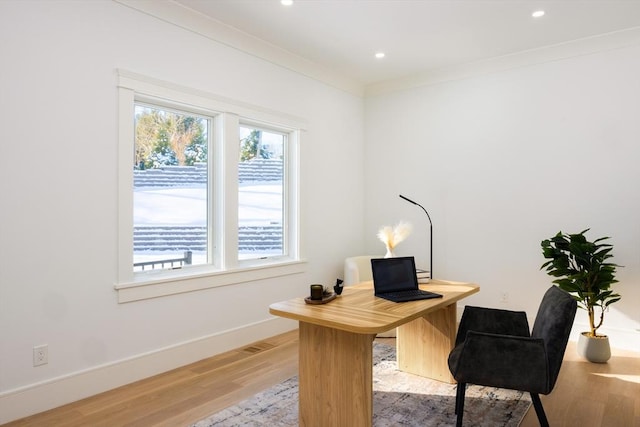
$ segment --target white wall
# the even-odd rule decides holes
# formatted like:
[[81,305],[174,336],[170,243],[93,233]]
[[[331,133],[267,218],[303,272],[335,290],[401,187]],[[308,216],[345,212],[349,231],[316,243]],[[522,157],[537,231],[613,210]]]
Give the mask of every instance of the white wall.
[[[0,1],[0,114],[2,126],[0,189],[3,198],[0,219],[0,423],[51,407],[285,330],[294,325],[268,316],[268,304],[306,293],[310,282],[330,283],[340,275],[344,256],[385,251],[375,237],[378,227],[405,219],[415,224],[412,236],[398,247],[398,254],[413,254],[426,267],[428,238],[426,218],[420,209],[397,198],[398,192],[414,198],[430,210],[434,223],[436,277],[477,282],[483,290],[469,302],[499,307],[500,293],[509,292],[509,308],[526,309],[531,316],[550,280],[538,267],[543,263],[538,243],[559,230],[574,232],[591,226],[593,235],[611,235],[616,261],[622,265],[618,290],[624,298],[607,315],[615,346],[639,349],[640,301],[639,149],[640,50],[637,46],[523,67],[369,97],[363,109],[363,99],[111,1]],[[117,67],[304,118],[310,126],[303,136],[302,158],[303,228],[308,266],[306,274],[118,305],[114,288],[117,265]],[[32,346],[49,344],[49,364],[33,368]]]
[[[363,99],[226,46],[111,1],[96,0],[88,2],[68,1],[0,2],[0,114],[2,118],[0,247],[0,423],[73,400],[151,374],[295,327],[294,323],[276,320],[268,314],[269,303],[306,294],[309,282],[330,284],[341,275],[342,260],[363,248],[362,146]],[[125,304],[116,303],[117,243],[117,67],[306,119],[308,126],[302,140],[302,221],[308,267],[304,274]],[[32,367],[32,347],[41,344],[49,345],[49,364],[36,368]]]
[[[614,287],[623,297],[606,315],[603,331],[611,335],[613,346],[640,351],[640,175],[640,119],[640,46],[634,46],[527,65],[474,75],[448,81],[440,75],[437,83],[369,96],[365,101],[366,181],[366,236],[369,252],[384,250],[375,235],[379,226],[407,219],[414,224],[414,234],[397,248],[398,255],[415,254],[419,265],[428,267],[428,221],[423,211],[397,197],[400,192],[426,207],[434,223],[434,277],[476,282],[482,291],[468,300],[469,304],[525,309],[533,320],[540,298],[552,280],[539,268],[544,263],[539,242],[559,231],[575,233],[591,227],[590,237],[610,236],[614,247],[614,262],[626,266],[618,271],[619,284]],[[586,312],[578,311],[574,333],[584,330],[587,320]],[[508,292],[508,305],[500,302],[501,293]]]

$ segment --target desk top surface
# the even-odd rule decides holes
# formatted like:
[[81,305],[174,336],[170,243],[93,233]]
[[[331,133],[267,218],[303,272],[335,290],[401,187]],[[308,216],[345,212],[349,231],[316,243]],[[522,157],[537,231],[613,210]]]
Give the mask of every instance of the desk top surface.
[[269,308],[271,314],[286,318],[352,332],[366,334],[375,334],[383,332],[406,323],[433,311],[443,308],[479,291],[479,286],[475,284],[440,280],[433,280],[428,283],[419,285],[421,289],[443,294],[443,298],[397,303],[380,298],[374,295],[372,282],[364,282],[357,285],[345,287],[341,295],[329,303],[320,305],[307,304],[302,297],[272,304]]

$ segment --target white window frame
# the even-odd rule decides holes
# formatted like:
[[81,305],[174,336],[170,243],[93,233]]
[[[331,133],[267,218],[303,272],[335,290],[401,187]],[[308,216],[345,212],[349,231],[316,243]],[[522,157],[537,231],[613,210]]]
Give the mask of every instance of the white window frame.
[[[299,195],[300,135],[306,127],[304,120],[282,113],[216,96],[205,92],[158,80],[123,70],[118,70],[119,133],[118,184],[118,278],[115,286],[118,296],[118,302],[122,303],[294,274],[303,273],[306,263],[301,254]],[[215,212],[213,222],[209,221],[209,231],[216,237],[211,241],[209,251],[215,263],[174,270],[133,271],[133,161],[135,126],[134,119],[134,102],[142,102],[202,114],[213,117],[213,131],[209,138],[213,139],[209,151],[209,194],[210,212]],[[273,129],[287,134],[287,151],[285,155],[284,210],[285,220],[283,233],[287,250],[286,256],[238,261],[238,185],[239,129],[240,123]]]
[[[298,144],[297,137],[297,132],[286,131],[281,128],[276,127],[253,120],[249,120],[245,118],[241,118],[238,123],[238,129],[243,126],[286,135],[286,140],[285,145],[286,149],[283,168],[284,182],[283,180],[283,249],[284,255],[277,255],[269,256],[265,259],[254,258],[243,260],[237,260],[238,265],[244,265],[248,266],[271,261],[268,260],[286,259],[290,257],[289,251],[291,247],[296,248],[297,235],[284,225],[289,223],[289,213],[297,208],[289,203],[289,181],[288,177],[292,168],[295,168],[295,162],[291,162],[289,158],[291,154],[290,146],[296,148]],[[236,153],[236,162],[239,160],[239,151]],[[239,241],[238,236],[236,235],[234,240]],[[239,139],[237,140],[239,150]],[[236,210],[238,205],[236,202]],[[291,237],[295,238],[292,241]],[[236,253],[238,252],[236,247]]]

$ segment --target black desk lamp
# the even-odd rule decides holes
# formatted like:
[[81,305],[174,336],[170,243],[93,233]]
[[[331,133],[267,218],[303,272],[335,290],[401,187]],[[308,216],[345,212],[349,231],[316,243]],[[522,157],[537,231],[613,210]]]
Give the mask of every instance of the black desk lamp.
[[400,194],[399,197],[411,203],[420,207],[424,211],[428,218],[430,225],[430,256],[429,277],[431,279],[433,279],[433,239],[432,222],[429,214],[425,208],[421,205],[410,199]]

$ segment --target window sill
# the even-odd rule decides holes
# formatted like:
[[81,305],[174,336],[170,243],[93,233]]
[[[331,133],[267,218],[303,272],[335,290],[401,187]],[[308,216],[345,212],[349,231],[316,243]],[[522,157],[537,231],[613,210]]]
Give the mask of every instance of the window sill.
[[118,303],[124,303],[195,291],[217,287],[225,286],[301,273],[305,271],[305,261],[291,261],[284,263],[270,264],[247,268],[239,268],[235,270],[201,272],[196,274],[191,273],[177,272],[168,276],[164,274],[160,277],[145,276],[130,283],[121,283],[114,285],[118,295]]

